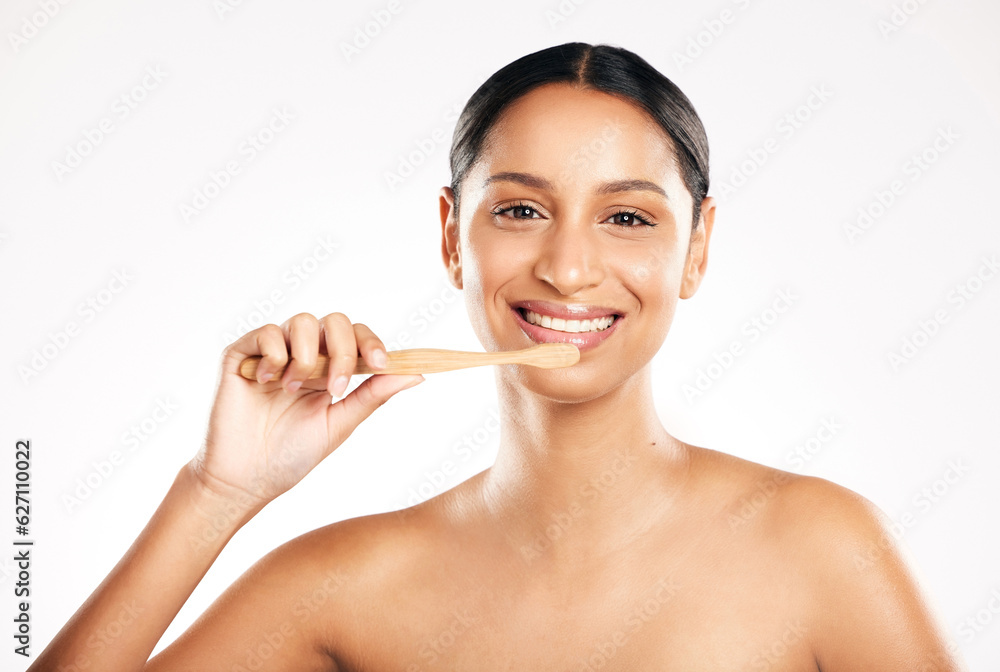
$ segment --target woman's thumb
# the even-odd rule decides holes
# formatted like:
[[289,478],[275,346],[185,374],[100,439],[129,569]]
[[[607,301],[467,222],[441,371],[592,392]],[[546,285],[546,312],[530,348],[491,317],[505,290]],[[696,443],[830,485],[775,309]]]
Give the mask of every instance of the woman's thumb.
[[401,391],[417,385],[426,379],[421,375],[381,374],[383,375],[373,375],[368,381],[372,386],[374,395],[384,397],[383,402],[395,394]]
[[342,400],[331,407],[331,411],[336,417],[337,422],[351,430],[372,414],[375,410],[398,392],[421,383],[426,379],[421,375],[383,374],[372,375]]

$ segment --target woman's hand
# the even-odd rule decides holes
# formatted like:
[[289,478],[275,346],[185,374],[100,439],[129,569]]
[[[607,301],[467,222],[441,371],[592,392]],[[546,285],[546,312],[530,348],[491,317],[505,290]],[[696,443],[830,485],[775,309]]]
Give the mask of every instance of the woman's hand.
[[[268,324],[246,334],[224,349],[220,377],[204,445],[189,465],[206,487],[220,495],[247,503],[258,509],[292,487],[345,440],[360,423],[391,396],[424,380],[420,375],[373,374],[347,396],[331,405],[332,398],[343,395],[360,354],[369,367],[384,368],[386,355],[384,344],[365,324],[353,323],[342,313],[331,313],[320,320],[306,312],[292,317],[282,325]],[[239,374],[239,365],[247,356],[262,355],[254,382],[244,378]],[[330,355],[330,369],[327,378],[307,380],[319,353]],[[272,378],[287,362],[287,369],[278,381]]]

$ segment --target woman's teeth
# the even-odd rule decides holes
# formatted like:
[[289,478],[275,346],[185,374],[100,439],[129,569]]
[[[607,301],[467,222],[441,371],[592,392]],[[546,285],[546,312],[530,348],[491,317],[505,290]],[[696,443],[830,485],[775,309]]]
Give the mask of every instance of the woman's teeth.
[[540,315],[526,309],[523,313],[527,322],[550,329],[570,333],[591,332],[602,331],[610,326],[615,319],[614,315],[582,320],[573,319],[568,321],[562,318],[554,318],[547,315]]

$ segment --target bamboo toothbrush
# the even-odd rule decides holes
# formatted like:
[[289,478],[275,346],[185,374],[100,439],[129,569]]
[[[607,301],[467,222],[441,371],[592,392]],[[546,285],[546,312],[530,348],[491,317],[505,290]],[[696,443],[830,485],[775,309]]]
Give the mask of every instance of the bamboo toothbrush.
[[[412,349],[387,352],[387,363],[384,369],[373,370],[358,356],[354,375],[367,374],[420,374],[441,372],[486,365],[511,364],[524,364],[545,369],[568,367],[579,361],[580,353],[577,347],[570,343],[543,343],[521,350],[494,352],[469,352],[439,349]],[[249,380],[256,380],[256,370],[262,356],[253,356],[245,359],[240,366],[240,375]],[[325,378],[328,374],[329,357],[319,353],[316,366],[307,379]],[[275,373],[273,380],[279,380],[285,368]]]

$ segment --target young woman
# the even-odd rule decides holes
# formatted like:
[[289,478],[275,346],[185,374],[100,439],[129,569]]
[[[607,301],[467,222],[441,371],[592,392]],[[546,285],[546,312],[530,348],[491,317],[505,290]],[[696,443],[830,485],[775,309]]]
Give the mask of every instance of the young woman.
[[[395,670],[820,670],[824,672],[958,670],[959,665],[877,508],[860,496],[823,479],[794,475],[680,441],[661,426],[651,392],[650,361],[666,339],[678,300],[693,296],[706,270],[716,206],[708,191],[708,149],[704,129],[689,101],[668,79],[631,51],[570,42],[525,56],[498,71],[471,97],[458,122],[451,154],[452,184],[441,189],[442,257],[451,282],[463,290],[474,328],[486,350],[513,350],[548,341],[572,341],[582,350],[579,364],[554,371],[513,365],[495,368],[502,420],[499,454],[495,465],[440,496],[405,511],[341,521],[300,536],[269,553],[242,576],[178,639],[147,663],[159,638],[231,536],[269,502],[293,486],[392,395],[421,381],[421,376],[375,375],[340,400],[358,355],[375,368],[385,363],[384,343],[368,328],[342,314],[302,314],[248,333],[226,349],[206,440],[199,453],[180,470],[164,501],[129,551],[30,669],[123,671],[212,670]],[[237,366],[251,355],[264,355],[255,382],[240,377]],[[333,363],[327,379],[307,380],[319,353],[330,354]]]

